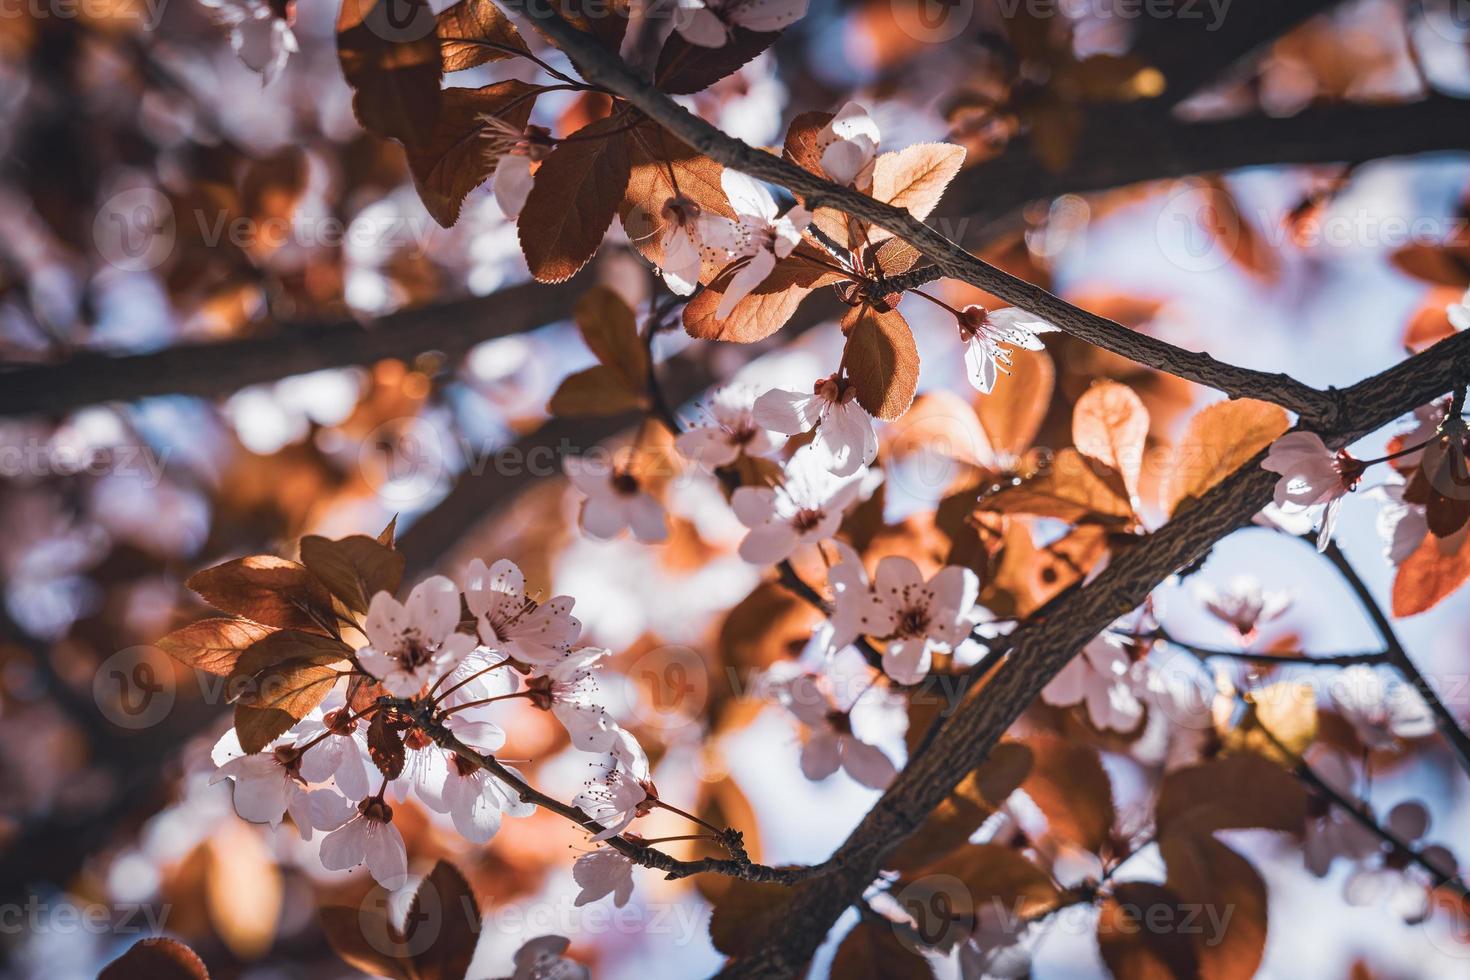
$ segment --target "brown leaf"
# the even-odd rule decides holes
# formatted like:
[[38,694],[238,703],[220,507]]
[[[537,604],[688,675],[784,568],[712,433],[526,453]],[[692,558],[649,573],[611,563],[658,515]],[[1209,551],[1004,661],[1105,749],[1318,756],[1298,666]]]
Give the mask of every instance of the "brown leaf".
[[260,752],[268,743],[292,727],[323,701],[339,678],[339,668],[343,661],[330,655],[314,655],[294,658],[269,666],[255,674],[253,687],[241,695],[236,705],[234,721],[242,748],[248,753]]
[[772,45],[781,32],[756,32],[737,26],[731,32],[731,36],[721,48],[712,49],[692,44],[677,32],[671,34],[661,50],[655,74],[656,86],[670,95],[691,94],[702,90],[737,71]]
[[1462,248],[1448,248],[1430,244],[1416,243],[1404,247],[1393,253],[1389,260],[1400,270],[1427,283],[1452,289],[1457,296],[1463,292],[1466,282],[1470,280],[1470,251]]
[[396,513],[376,538],[379,543],[391,548],[396,546],[396,529],[397,515]]
[[1306,817],[1307,797],[1301,783],[1279,765],[1250,752],[1237,752],[1168,773],[1161,784],[1155,810],[1155,821],[1158,836],[1183,833],[1206,834],[1219,830],[1261,828],[1302,834]]
[[408,959],[409,952],[400,933],[380,910],[368,907],[325,906],[320,910],[319,920],[328,943],[337,956],[350,966],[370,975],[389,977],[395,980],[414,980],[412,963]]
[[864,305],[849,314],[843,325],[847,338],[844,361],[849,377],[856,388],[858,403],[877,419],[892,420],[902,415],[913,401],[920,369],[918,353],[910,327],[897,310],[880,313]]
[[[524,128],[533,109],[535,88],[513,79],[475,89],[454,87],[442,90],[440,108],[434,126],[422,141],[406,145],[406,155],[417,191],[426,208],[441,226],[450,227],[457,221],[463,201],[470,192],[491,177],[500,157],[492,151],[484,116],[494,116],[517,128]],[[487,1],[483,6],[494,9]]]
[[122,956],[108,964],[98,975],[98,980],[208,980],[209,975],[202,960],[185,944],[169,938],[155,937],[141,940],[128,949]]
[[440,45],[435,33],[435,18],[426,0],[343,0],[337,23],[337,49],[344,77],[353,90],[353,111],[364,128],[379,136],[397,139],[411,147],[432,140],[440,111]]
[[818,176],[827,177],[821,163],[821,155],[817,148],[818,133],[834,118],[834,113],[822,112],[803,112],[794,117],[789,125],[783,146],[783,157]]
[[709,931],[714,948],[725,955],[735,957],[742,956],[759,948],[762,934],[780,918],[792,892],[790,887],[777,884],[749,882],[738,878],[720,882],[718,893],[708,896],[712,908],[709,924]]
[[405,560],[402,554],[370,537],[358,535],[336,540],[310,535],[301,539],[300,546],[302,562],[325,586],[329,591],[355,612],[366,613],[373,597],[379,592],[396,593],[404,574]]
[[631,391],[642,392],[647,383],[649,364],[647,351],[639,336],[634,313],[623,298],[607,287],[597,286],[585,293],[576,304],[574,317],[585,342],[600,363],[617,371]]
[[878,200],[909,211],[915,218],[922,220],[933,211],[951,180],[959,171],[965,159],[965,147],[946,143],[919,143],[896,152],[885,153],[877,157],[874,164],[872,196]]
[[330,596],[320,582],[301,564],[269,555],[258,555],[234,560],[197,572],[185,584],[210,604],[223,611],[269,626],[326,633],[324,624],[333,622]]
[[402,733],[389,724],[387,713],[381,710],[374,714],[370,722],[367,734],[367,741],[370,757],[379,770],[390,780],[398,778],[402,773],[406,759],[406,752]]
[[1191,419],[1185,434],[1174,448],[1165,482],[1165,501],[1172,516],[1185,500],[1198,498],[1269,445],[1289,428],[1290,422],[1285,410],[1273,404],[1249,399],[1236,399],[1207,406]]
[[563,380],[548,404],[548,413],[557,417],[588,417],[617,415],[646,407],[647,403],[646,394],[641,390],[632,390],[623,376],[616,370],[602,363],[568,376]]
[[1184,914],[1177,895],[1156,883],[1128,881],[1117,884],[1101,904],[1097,927],[1097,937],[1101,955],[1110,972],[1119,980],[1193,980],[1197,975],[1198,965],[1193,943],[1178,926]]
[[1191,935],[1199,966],[1199,980],[1250,980],[1256,973],[1264,952],[1267,933],[1268,903],[1265,883],[1247,860],[1212,837],[1199,835],[1172,835],[1159,840],[1159,849],[1167,868],[1165,887],[1178,896],[1182,907],[1175,921],[1181,924],[1188,913],[1200,929]]
[[1045,815],[1052,835],[1098,854],[1110,840],[1115,817],[1111,783],[1095,747],[1054,736],[1040,734],[1029,737],[1025,743],[1033,753],[1033,766],[1021,787]]
[[715,315],[733,271],[723,272],[705,289],[698,292],[685,307],[683,321],[687,334],[700,339],[750,343],[762,340],[778,331],[788,321],[804,298],[815,289],[837,280],[837,275],[812,264],[809,260],[813,255],[811,247],[803,243],[786,259],[779,261],[768,277],[737,304],[725,320],[716,320]]
[[418,980],[461,980],[467,976],[481,930],[480,912],[474,893],[461,873],[446,861],[440,860],[420,884],[410,905],[405,921],[405,941],[414,952],[412,958]]
[[[241,682],[254,677],[263,670],[295,659],[306,659],[314,662],[331,663],[347,659],[351,651],[347,645],[336,638],[295,630],[279,630],[261,637],[238,657],[230,676],[237,694],[241,688]],[[243,687],[249,690],[258,685],[250,684]]]
[[896,926],[865,920],[852,927],[838,947],[831,965],[831,976],[859,980],[930,980],[934,975],[926,959],[900,941]]
[[440,13],[436,20],[436,32],[440,46],[443,71],[453,72],[512,57],[513,53],[503,48],[526,52],[528,48],[516,27],[494,3],[483,0],[461,0]]
[[1426,611],[1454,592],[1470,578],[1470,547],[1466,547],[1466,536],[1450,544],[1427,535],[1419,548],[1401,563],[1395,576],[1392,591],[1392,612],[1395,617],[1405,617]]
[[556,146],[540,165],[518,223],[520,241],[530,269],[538,281],[552,283],[566,281],[594,256],[624,196],[630,170],[627,135],[617,131],[626,125],[626,119],[616,115],[590,123]]
[[1013,485],[981,497],[977,503],[980,510],[1051,517],[1072,523],[1093,522],[1114,525],[1130,523],[1134,517],[1126,492],[1115,473],[1109,473],[1071,448],[1058,451],[1044,470]]
[[1051,357],[1044,351],[1033,352],[1018,351],[1013,361],[1011,376],[988,395],[978,396],[972,404],[993,450],[998,456],[1016,458],[1032,445],[1050,406],[1055,378],[1055,368]]
[[183,664],[217,676],[226,677],[231,674],[242,653],[253,644],[272,632],[272,628],[245,620],[222,618],[209,618],[186,626],[167,635],[157,642],[158,647]]
[[1113,381],[1102,381],[1093,385],[1077,400],[1073,415],[1073,441],[1080,452],[1119,472],[1130,494],[1136,495],[1149,427],[1149,415],[1140,398],[1127,386]]

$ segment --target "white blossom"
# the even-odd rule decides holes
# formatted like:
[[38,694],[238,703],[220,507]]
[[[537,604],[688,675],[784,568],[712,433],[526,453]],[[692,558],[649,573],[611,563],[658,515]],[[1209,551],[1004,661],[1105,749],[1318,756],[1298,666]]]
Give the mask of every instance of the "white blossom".
[[608,762],[604,764],[599,775],[588,781],[572,801],[572,805],[578,807],[592,819],[603,825],[604,829],[590,838],[597,843],[622,832],[635,818],[649,812],[656,797],[646,756],[631,735],[619,729],[616,744]]
[[326,830],[339,825],[344,809],[351,809],[341,794],[329,789],[310,790],[301,772],[301,751],[294,746],[280,741],[260,753],[239,754],[239,743],[232,728],[220,743],[233,742],[233,751],[225,750],[226,757],[221,757],[221,745],[216,746],[217,771],[210,782],[230,778],[233,782],[233,798],[237,813],[247,821],[278,826],[288,812],[302,840],[311,840],[314,830]]
[[854,734],[850,711],[840,710],[823,689],[817,674],[800,673],[772,684],[771,690],[788,710],[810,730],[802,749],[800,762],[803,775],[814,781],[824,779],[841,768],[860,784],[876,789],[885,789],[896,775],[896,767],[878,747],[863,741]]
[[970,305],[963,309],[959,318],[959,328],[961,339],[965,346],[965,360],[969,382],[981,393],[990,394],[1001,373],[1009,373],[1013,352],[1003,344],[1034,351],[1044,350],[1039,334],[1056,331],[1055,326],[1019,308],[1012,307],[991,311],[980,305]]
[[608,895],[613,895],[613,904],[617,907],[624,907],[631,897],[634,885],[632,874],[633,864],[627,857],[610,847],[602,847],[580,856],[573,865],[573,878],[582,889],[573,902],[575,907],[580,907]]
[[392,822],[393,809],[379,798],[369,798],[359,805],[357,814],[325,837],[321,843],[320,856],[323,866],[330,870],[347,870],[365,863],[371,876],[384,888],[396,889],[406,882],[407,870],[406,848],[401,835]]
[[563,462],[563,469],[575,488],[585,495],[578,520],[584,531],[594,538],[609,540],[616,537],[625,529],[630,529],[637,540],[646,543],[656,543],[666,539],[668,532],[664,509],[631,472],[580,457],[566,457]]
[[799,545],[817,543],[832,537],[840,526],[844,512],[856,499],[861,487],[861,471],[846,479],[834,476],[809,445],[798,450],[784,468],[781,484],[775,487],[742,486],[733,493],[731,503],[737,518],[750,530],[739,547],[739,553],[746,561],[761,565],[777,563],[789,557]]
[[565,728],[578,749],[590,752],[612,752],[622,738],[621,731],[600,703],[600,690],[593,670],[611,651],[591,647],[566,652],[560,659],[540,668],[527,685],[532,703],[543,710],[549,710]]
[[1105,633],[1091,640],[1047,685],[1041,695],[1043,701],[1051,705],[1065,707],[1084,703],[1090,720],[1097,729],[1127,732],[1135,728],[1143,716],[1143,707],[1136,694],[1131,668],[1132,663],[1119,639]]
[[1345,494],[1355,487],[1363,472],[1363,465],[1344,451],[1335,453],[1327,448],[1319,435],[1304,431],[1292,431],[1274,441],[1261,467],[1281,475],[1275,488],[1274,502],[1285,511],[1302,511],[1324,505],[1317,547],[1323,551],[1331,539],[1341,502]]
[[707,424],[695,426],[679,434],[675,441],[676,448],[685,456],[713,470],[734,463],[742,453],[749,456],[760,456],[772,451],[777,441],[769,430],[773,428],[758,420],[756,416],[758,402],[754,386],[743,384],[728,384],[717,389],[711,394],[707,407],[710,418]]
[[685,40],[694,45],[709,48],[722,48],[731,38],[736,27],[762,33],[779,31],[804,16],[807,9],[807,0],[677,0],[674,16],[674,27]]
[[478,557],[470,563],[465,579],[464,600],[477,621],[480,640],[486,646],[530,665],[547,664],[563,656],[581,634],[581,622],[570,614],[575,600],[567,596],[558,596],[540,604],[526,595],[524,574],[515,563],[502,558],[487,568]]
[[816,148],[823,169],[832,180],[865,191],[871,190],[873,169],[881,136],[877,125],[863,106],[850,101],[817,133]]
[[380,592],[372,598],[364,625],[369,644],[357,650],[357,660],[362,667],[381,681],[388,692],[396,697],[414,697],[426,685],[454,668],[477,645],[474,637],[456,632],[460,614],[460,591],[451,580],[442,576],[434,576],[416,585],[405,604],[401,604],[388,592]]
[[799,243],[811,220],[811,213],[798,204],[780,216],[774,198],[762,183],[727,168],[722,174],[722,186],[737,217],[733,221],[722,216],[705,214],[700,220],[700,233],[704,244],[723,253],[736,270],[726,285],[714,318],[721,321],[729,316],[736,304],[763,282],[775,267],[777,260],[786,258]]
[[1222,591],[1206,581],[1195,585],[1195,594],[1212,615],[1233,629],[1240,638],[1245,639],[1253,636],[1260,625],[1276,620],[1290,607],[1295,598],[1295,592],[1265,589],[1257,578],[1247,575],[1233,577]]
[[753,412],[755,423],[777,432],[792,435],[816,430],[810,448],[837,477],[851,476],[874,461],[878,446],[872,418],[856,400],[857,390],[853,384],[834,375],[817,381],[810,394],[782,389],[768,390],[755,401]]
[[900,684],[916,684],[928,674],[934,650],[952,651],[968,637],[980,615],[975,606],[979,588],[979,578],[968,568],[947,565],[926,581],[913,561],[903,556],[888,556],[879,561],[871,584],[859,556],[848,546],[838,543],[841,559],[828,573],[835,597],[829,650],[841,649],[863,634],[882,641],[882,664],[885,674]]

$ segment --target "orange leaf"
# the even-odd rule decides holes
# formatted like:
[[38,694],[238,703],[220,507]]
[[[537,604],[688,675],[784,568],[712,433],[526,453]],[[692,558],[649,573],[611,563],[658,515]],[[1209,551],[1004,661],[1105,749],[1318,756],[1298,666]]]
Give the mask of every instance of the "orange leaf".
[[596,417],[622,414],[647,406],[644,392],[631,389],[627,381],[620,373],[603,363],[570,375],[563,380],[548,403],[547,411],[555,417]]
[[580,298],[575,307],[574,318],[588,347],[600,363],[614,370],[633,392],[641,392],[646,384],[649,369],[647,352],[639,336],[633,311],[622,297],[609,288],[598,286],[591,289]]
[[965,157],[965,147],[946,143],[922,143],[912,145],[902,150],[880,155],[874,163],[872,196],[876,199],[907,211],[921,221],[933,211],[953,177],[959,172]]
[[1249,399],[1236,399],[1207,406],[1192,418],[1184,435],[1174,448],[1165,482],[1165,502],[1170,513],[1176,513],[1185,500],[1197,499],[1269,445],[1289,428],[1290,422],[1285,410],[1273,404]]
[[1055,368],[1051,357],[1044,351],[1018,351],[1013,360],[1011,374],[1006,383],[997,386],[991,394],[978,396],[973,403],[981,424],[997,457],[1015,459],[1030,447],[1049,409],[1055,380]]
[[441,60],[439,42],[435,32],[435,17],[425,0],[343,0],[337,23],[337,48],[344,77],[353,90],[353,110],[363,127],[378,136],[397,139],[410,147],[432,140],[440,109]]
[[272,628],[245,620],[215,617],[202,620],[170,633],[157,642],[158,647],[183,664],[220,677],[229,677],[243,652],[253,644],[272,632]]
[[1463,536],[1446,552],[1447,543],[1428,535],[1418,549],[1399,565],[1392,588],[1392,612],[1395,617],[1406,617],[1426,611],[1455,591],[1470,578],[1470,548],[1465,545],[1470,536]]
[[1180,907],[1174,921],[1181,924],[1189,913],[1200,928],[1191,934],[1199,965],[1198,980],[1250,980],[1256,973],[1263,955],[1267,932],[1267,893],[1264,881],[1248,861],[1228,847],[1207,835],[1174,834],[1160,839],[1159,849],[1167,868],[1165,887],[1179,897]]
[[1097,937],[1101,955],[1110,972],[1119,980],[1193,980],[1197,975],[1197,958],[1190,938],[1180,928],[1159,928],[1160,921],[1175,924],[1183,912],[1178,898],[1172,891],[1156,883],[1128,881],[1116,884],[1101,905],[1097,926]]
[[1149,415],[1140,398],[1127,386],[1113,381],[1102,381],[1092,386],[1077,400],[1073,416],[1073,440],[1079,451],[1119,472],[1130,494],[1136,495],[1149,426]]
[[[453,72],[512,57],[512,52],[502,48],[525,52],[529,50],[518,30],[496,5],[482,0],[461,0],[440,13],[436,20],[436,32],[440,45],[443,71]],[[476,42],[491,42],[494,46]]]
[[269,626],[326,633],[322,623],[332,622],[330,596],[320,582],[301,564],[269,555],[258,555],[234,560],[200,571],[187,580],[186,585],[217,609]]
[[1072,523],[1088,521],[1116,525],[1129,523],[1135,517],[1125,489],[1119,481],[1117,474],[1107,470],[1100,472],[1097,464],[1070,448],[1057,452],[1046,469],[1013,485],[981,497],[976,507],[981,510],[1051,517]]
[[830,976],[857,980],[930,980],[934,975],[925,958],[901,941],[896,926],[874,921],[861,921],[850,930],[839,945],[832,961]]
[[768,277],[748,295],[739,301],[724,320],[716,320],[715,314],[723,297],[723,287],[734,273],[723,273],[708,287],[697,293],[685,307],[683,321],[687,334],[700,339],[752,343],[774,334],[790,319],[803,299],[816,288],[836,280],[836,276],[799,257],[807,253],[808,246],[802,245],[786,259],[779,262]]
[[1301,783],[1279,765],[1248,751],[1234,753],[1170,772],[1161,784],[1155,810],[1155,822],[1159,836],[1177,833],[1211,833],[1217,830],[1263,828],[1299,834],[1303,832],[1307,809],[1307,798]]
[[1110,839],[1115,816],[1111,784],[1096,748],[1052,735],[1035,735],[1024,740],[1033,753],[1033,768],[1021,787],[1046,816],[1051,834],[1093,853],[1099,853]]
[[405,942],[413,952],[412,958],[418,980],[460,980],[467,976],[481,930],[480,912],[474,893],[462,874],[448,862],[440,860],[420,884],[411,902],[405,921]]
[[614,115],[585,126],[551,151],[539,168],[518,223],[519,238],[530,270],[538,281],[550,283],[566,281],[594,256],[623,198],[628,183],[630,166],[626,133],[617,132],[627,121]]
[[508,80],[476,89],[449,88],[442,91],[440,108],[435,124],[424,142],[407,145],[406,154],[417,191],[426,208],[440,225],[448,228],[457,220],[462,203],[467,194],[491,176],[500,157],[490,152],[483,115],[496,116],[513,127],[524,128],[534,105],[533,87],[517,80]]
[[892,421],[902,415],[913,401],[919,375],[919,357],[910,326],[897,310],[880,313],[865,305],[850,313],[844,322],[843,328],[848,337],[843,361],[857,393],[857,400],[872,416]]
[[373,597],[379,592],[396,593],[403,576],[406,561],[402,554],[372,538],[360,534],[335,540],[309,534],[301,540],[300,546],[302,562],[347,608],[360,613],[366,613]]

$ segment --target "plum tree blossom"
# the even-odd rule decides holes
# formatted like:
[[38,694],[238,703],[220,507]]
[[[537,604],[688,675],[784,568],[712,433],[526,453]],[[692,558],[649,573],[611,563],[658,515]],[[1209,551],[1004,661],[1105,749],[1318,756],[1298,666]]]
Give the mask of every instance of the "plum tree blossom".
[[897,771],[893,763],[879,748],[860,739],[853,731],[852,712],[839,709],[822,686],[819,676],[811,673],[799,673],[773,683],[770,688],[780,702],[810,730],[801,751],[800,763],[803,774],[812,781],[825,779],[840,768],[862,785],[881,790],[891,783]]
[[1398,739],[1423,738],[1434,731],[1433,716],[1422,695],[1411,685],[1394,678],[1386,677],[1380,669],[1366,665],[1353,665],[1342,670],[1329,683],[1329,691],[1344,717],[1353,727],[1364,744],[1372,748],[1388,748],[1394,746]]
[[292,729],[300,744],[310,746],[303,750],[299,774],[309,783],[317,783],[332,779],[337,790],[352,802],[359,802],[371,792],[369,772],[372,766],[363,723],[355,717],[341,691],[334,690],[317,710],[311,713]]
[[1009,373],[1013,354],[1007,345],[1034,351],[1044,350],[1044,345],[1038,335],[1057,330],[1055,326],[1016,307],[1012,307],[989,311],[981,305],[970,305],[961,309],[958,319],[961,340],[965,347],[965,363],[970,383],[983,394],[990,394],[1000,373]]
[[568,457],[563,460],[563,469],[575,488],[585,496],[578,519],[584,531],[592,537],[607,540],[617,537],[624,529],[630,529],[637,540],[644,543],[656,543],[664,540],[668,533],[667,520],[662,505],[644,489],[642,482],[631,472],[579,457]]
[[617,742],[609,760],[602,764],[602,773],[587,782],[571,803],[605,828],[591,837],[592,841],[599,842],[619,834],[636,818],[649,812],[657,799],[657,793],[651,780],[647,758],[633,737],[619,729]]
[[599,702],[600,693],[594,670],[611,651],[590,647],[566,652],[557,661],[541,666],[528,683],[527,690],[532,703],[543,710],[549,710],[566,729],[576,747],[587,752],[611,752],[622,737],[621,731]]
[[[216,19],[230,29],[230,45],[247,67],[261,75],[263,85],[272,82],[299,47],[289,19],[272,3],[265,0],[201,0],[202,4],[212,10]],[[291,9],[283,3],[282,8]]]
[[1094,726],[1101,730],[1132,731],[1143,717],[1143,706],[1137,695],[1131,669],[1132,663],[1120,639],[1109,634],[1103,634],[1087,644],[1052,680],[1043,690],[1041,697],[1046,703],[1062,707],[1085,704],[1088,717]]
[[489,841],[499,829],[502,815],[525,818],[535,812],[535,805],[521,800],[515,790],[474,760],[453,752],[448,758],[442,785],[438,795],[440,804],[436,809],[449,815],[457,831],[470,843],[483,844]]
[[474,637],[456,631],[460,613],[460,591],[453,581],[443,576],[434,576],[416,585],[403,605],[385,591],[373,596],[364,626],[368,644],[357,651],[357,660],[395,696],[408,697],[415,695],[427,684],[452,669],[477,645]]
[[682,194],[677,194],[664,201],[660,215],[666,226],[659,239],[660,256],[658,265],[664,283],[674,295],[685,296],[692,294],[697,286],[706,258],[713,259],[717,250],[704,245],[702,228],[702,208],[696,201]]
[[631,897],[634,885],[632,873],[633,864],[627,857],[610,847],[600,847],[580,856],[573,865],[573,877],[581,889],[574,901],[574,906],[580,907],[608,895],[613,895],[613,904],[617,907],[624,907]]
[[1254,576],[1243,575],[1232,578],[1223,590],[1206,581],[1195,585],[1196,595],[1210,613],[1231,628],[1242,641],[1247,641],[1254,636],[1259,626],[1279,618],[1290,606],[1296,597],[1291,591],[1267,590]]
[[833,476],[820,456],[808,445],[798,450],[785,466],[781,483],[775,487],[742,486],[732,494],[731,503],[737,518],[750,530],[739,546],[740,557],[755,564],[770,564],[785,560],[798,546],[827,540],[836,532],[845,511],[857,498],[861,488],[861,471],[846,479]]
[[794,206],[784,214],[779,214],[775,200],[763,184],[734,170],[725,169],[721,177],[722,186],[737,216],[733,221],[718,215],[703,215],[699,232],[706,246],[723,252],[735,272],[726,285],[715,315],[717,321],[727,318],[736,305],[764,281],[774,268],[778,259],[786,258],[799,243],[811,220],[811,213],[800,205]]
[[486,152],[497,161],[491,175],[491,190],[503,214],[510,219],[518,218],[533,185],[532,165],[543,159],[553,146],[549,131],[539,126],[517,127],[494,115],[482,115],[480,119]]
[[[1393,855],[1384,853],[1381,862],[1376,864],[1364,864],[1355,869],[1344,884],[1344,898],[1351,905],[1367,905],[1386,901],[1391,911],[1412,925],[1423,921],[1432,909],[1430,891],[1417,868],[1412,871]],[[1415,800],[1407,800],[1393,806],[1385,821],[1386,830],[1417,850],[1426,861],[1443,875],[1454,876],[1458,873],[1457,859],[1449,849],[1439,844],[1424,844],[1422,840],[1430,825],[1430,817],[1423,804]]]
[[469,565],[464,581],[465,602],[477,621],[480,640],[485,646],[531,665],[548,664],[561,657],[580,636],[582,623],[570,614],[576,600],[560,595],[540,604],[526,595],[524,573],[512,562],[503,558],[488,567],[477,557]]
[[758,424],[776,432],[793,435],[816,430],[809,447],[837,477],[851,476],[874,461],[878,446],[872,418],[856,400],[857,388],[835,374],[816,382],[810,394],[781,389],[768,390],[754,402],[754,420]]
[[952,651],[967,638],[981,614],[975,607],[980,581],[971,569],[946,565],[926,581],[915,562],[903,556],[886,556],[878,564],[871,584],[856,552],[839,543],[840,561],[828,572],[835,596],[829,648],[835,650],[852,643],[859,635],[869,635],[883,642],[882,664],[884,672],[899,684],[916,684],[929,673],[934,650]]
[[563,955],[571,944],[568,938],[557,935],[546,935],[528,941],[517,950],[513,959],[515,970],[510,980],[590,980],[591,972],[586,966],[568,958]]
[[779,31],[805,16],[808,0],[677,0],[674,16],[674,27],[688,43],[708,48],[721,48],[728,42],[736,28],[759,32]]
[[866,191],[871,188],[873,168],[881,136],[877,124],[859,103],[849,102],[817,133],[816,146],[823,169],[834,181]]
[[384,887],[391,889],[401,886],[407,877],[407,854],[402,835],[394,824],[392,807],[379,798],[371,797],[358,804],[357,813],[323,838],[320,851],[323,866],[330,870],[348,870],[364,863],[374,880]]
[[[279,743],[264,753],[237,754],[238,744],[230,731],[216,747],[217,771],[211,782],[232,779],[235,809],[244,820],[277,826],[288,812],[302,840],[311,840],[314,830],[330,829],[341,823],[336,817],[347,804],[341,795],[330,789],[309,790],[301,771],[301,751],[291,744]],[[232,756],[220,760],[221,754]]]
[[1381,503],[1374,523],[1384,546],[1384,557],[1395,564],[1400,564],[1416,551],[1429,534],[1426,506],[1404,500],[1406,485],[1401,477],[1379,485],[1366,492]]
[[713,469],[733,464],[741,455],[762,456],[772,451],[778,442],[771,432],[772,427],[756,417],[757,408],[756,387],[748,384],[729,384],[712,391],[707,406],[709,422],[689,428],[676,437],[675,445],[680,453],[702,465]]
[[1363,472],[1363,465],[1346,452],[1329,450],[1318,433],[1293,431],[1272,442],[1268,455],[1261,464],[1263,468],[1281,475],[1275,487],[1275,503],[1287,511],[1303,511],[1323,506],[1318,541],[1319,550],[1324,550],[1331,539],[1343,496],[1357,486]]

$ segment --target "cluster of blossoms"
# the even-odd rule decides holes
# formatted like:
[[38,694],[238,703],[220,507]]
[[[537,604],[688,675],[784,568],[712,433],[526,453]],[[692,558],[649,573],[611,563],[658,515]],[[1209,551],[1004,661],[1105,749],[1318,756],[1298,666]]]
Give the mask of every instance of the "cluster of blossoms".
[[[407,872],[405,843],[393,822],[394,806],[412,797],[432,812],[445,815],[466,840],[482,845],[496,833],[504,816],[528,816],[536,806],[523,800],[517,770],[500,764],[494,773],[484,763],[506,744],[506,732],[493,717],[498,704],[518,698],[557,717],[576,748],[602,757],[605,773],[572,802],[609,829],[596,839],[610,838],[646,809],[653,794],[647,760],[637,741],[611,718],[600,703],[595,669],[607,650],[574,646],[582,633],[569,596],[539,602],[526,593],[523,572],[507,559],[488,566],[478,559],[470,564],[463,587],[439,575],[417,584],[402,604],[386,591],[375,594],[360,628],[364,640],[354,652],[355,670],[345,671],[325,700],[261,752],[245,753],[233,727],[217,743],[212,754],[220,779],[233,779],[235,808],[246,820],[277,825],[289,814],[303,840],[323,830],[320,854],[324,867],[340,871],[364,864],[379,883],[392,889],[402,884]],[[462,610],[468,610],[473,632],[462,631]],[[597,850],[585,859],[604,861]]]

